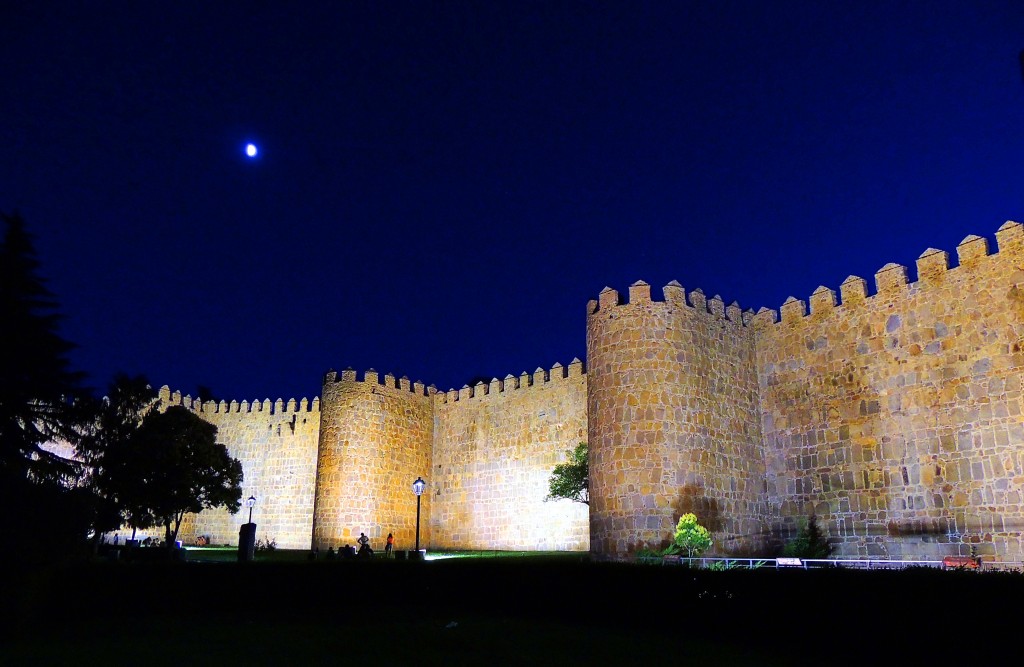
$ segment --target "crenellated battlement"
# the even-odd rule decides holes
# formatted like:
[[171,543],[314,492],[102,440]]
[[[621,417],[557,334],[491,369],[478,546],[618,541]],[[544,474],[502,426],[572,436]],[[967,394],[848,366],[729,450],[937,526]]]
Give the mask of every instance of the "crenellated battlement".
[[874,274],[875,293],[869,293],[867,280],[858,276],[848,276],[839,286],[839,298],[834,290],[821,285],[810,295],[810,312],[805,301],[790,296],[777,311],[762,307],[750,321],[756,330],[772,326],[795,326],[853,309],[871,306],[879,300],[885,302],[911,292],[921,293],[944,284],[949,279],[967,279],[965,275],[982,268],[987,262],[1024,258],[1024,225],[1014,221],[1007,221],[996,232],[998,251],[990,254],[987,239],[976,235],[967,235],[957,247],[958,266],[950,266],[949,253],[935,248],[927,248],[916,260],[917,280],[911,283],[906,266],[895,263],[887,263]]
[[538,367],[532,374],[524,371],[518,376],[507,374],[504,379],[494,378],[488,383],[480,382],[473,386],[465,385],[460,389],[451,388],[446,392],[439,392],[436,397],[436,401],[441,404],[445,404],[493,395],[555,384],[564,380],[583,377],[585,373],[584,364],[580,359],[575,358],[565,367],[559,362],[554,363],[549,370]]
[[324,384],[331,384],[341,382],[364,383],[369,385],[382,386],[412,393],[421,396],[431,396],[438,392],[433,384],[425,386],[422,381],[410,382],[407,376],[396,378],[392,373],[387,373],[382,376],[379,372],[372,368],[363,372],[361,378],[355,370],[350,367],[339,373],[333,369],[328,370],[324,376]]
[[950,267],[948,252],[932,248],[925,249],[916,262],[917,280],[910,283],[906,267],[896,263],[887,263],[874,274],[875,292],[869,295],[867,281],[859,276],[849,276],[840,284],[838,298],[836,291],[821,285],[809,296],[810,310],[807,302],[790,295],[778,310],[762,307],[756,312],[742,309],[735,301],[726,307],[718,294],[709,299],[699,287],[688,293],[675,279],[663,287],[663,300],[652,299],[650,284],[641,280],[630,285],[627,298],[611,287],[605,287],[596,298],[587,302],[587,317],[619,306],[658,303],[691,308],[696,312],[709,314],[731,322],[758,330],[774,325],[785,326],[797,324],[806,318],[819,319],[843,308],[857,308],[878,298],[886,299],[895,297],[911,289],[922,290],[944,282],[947,275],[975,269],[990,261],[995,261],[1003,257],[1024,257],[1024,224],[1008,220],[996,232],[998,252],[990,254],[987,239],[969,234],[957,247],[958,266]]
[[524,371],[518,376],[507,374],[504,379],[494,378],[488,383],[480,382],[473,386],[465,385],[460,389],[451,388],[447,392],[438,390],[433,384],[425,386],[422,381],[410,382],[407,377],[396,378],[391,372],[382,375],[374,369],[368,369],[361,374],[349,367],[340,373],[332,369],[324,374],[324,384],[330,384],[343,382],[360,383],[391,388],[421,396],[434,396],[439,403],[443,404],[554,383],[570,378],[581,377],[585,374],[584,365],[580,359],[575,358],[565,367],[558,361],[547,370],[539,367],[532,373]]
[[671,306],[691,309],[696,313],[707,314],[745,327],[753,311],[744,312],[736,301],[726,306],[721,296],[716,294],[709,299],[699,287],[688,293],[678,281],[672,280],[662,289],[663,299],[657,300],[652,298],[650,285],[641,279],[629,286],[628,298],[624,300],[618,291],[610,287],[605,287],[600,293],[598,299],[588,301],[587,312],[588,317],[619,306],[661,303]]
[[[373,369],[326,372],[320,398],[204,402],[165,386],[157,392],[163,405],[184,405],[218,428],[218,436],[243,464],[247,492],[261,499],[261,528],[290,546],[341,546],[363,530],[375,541],[390,531],[403,546],[416,538],[419,525],[410,520],[408,482],[421,475],[428,483],[422,539],[433,548],[589,548],[600,557],[624,557],[641,548],[664,548],[682,511],[693,511],[715,523],[716,553],[768,553],[813,512],[840,556],[934,557],[978,547],[979,555],[1019,558],[1024,552],[1020,451],[1024,444],[1024,328],[1024,225],[1009,220],[996,231],[996,252],[982,236],[967,235],[953,252],[927,247],[910,267],[888,262],[867,279],[851,274],[837,286],[820,285],[804,298],[790,296],[777,308],[751,310],[673,280],[652,295],[651,285],[639,279],[622,292],[606,287],[586,305],[586,370],[580,358],[447,390]],[[551,470],[580,441],[590,445],[590,505],[544,502]],[[239,517],[204,511],[189,530],[233,541]]]
[[258,413],[275,415],[301,413],[320,413],[320,400],[317,396],[311,401],[305,397],[299,400],[291,398],[286,401],[280,398],[272,401],[268,398],[261,401],[257,399],[252,400],[213,401],[202,402],[197,398],[193,399],[189,394],[183,395],[179,390],[171,391],[168,385],[163,385],[158,392],[158,397],[163,404],[183,406],[197,413],[210,414],[245,414]]

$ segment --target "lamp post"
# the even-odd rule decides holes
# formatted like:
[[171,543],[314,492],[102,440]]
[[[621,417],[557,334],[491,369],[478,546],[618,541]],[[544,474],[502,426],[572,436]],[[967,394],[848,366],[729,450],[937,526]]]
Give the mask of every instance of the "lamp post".
[[245,502],[245,506],[249,508],[249,519],[248,523],[242,525],[239,530],[239,535],[238,558],[239,562],[245,562],[254,560],[255,550],[255,540],[256,526],[252,521],[252,511],[256,501],[255,495],[251,495]]
[[417,496],[416,532],[415,549],[418,559],[420,550],[419,544],[420,528],[420,518],[421,496],[425,487],[425,483],[419,475],[412,486],[413,493]]

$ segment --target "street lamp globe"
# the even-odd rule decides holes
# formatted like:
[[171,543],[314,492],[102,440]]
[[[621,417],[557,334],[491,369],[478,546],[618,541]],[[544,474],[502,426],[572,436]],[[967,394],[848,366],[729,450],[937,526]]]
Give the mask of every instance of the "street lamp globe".
[[425,486],[424,480],[419,476],[415,481],[412,486],[413,493],[417,496],[419,496],[423,493]]
[[256,502],[256,497],[251,495],[246,501],[245,504],[249,509],[249,523],[252,523],[252,510]]

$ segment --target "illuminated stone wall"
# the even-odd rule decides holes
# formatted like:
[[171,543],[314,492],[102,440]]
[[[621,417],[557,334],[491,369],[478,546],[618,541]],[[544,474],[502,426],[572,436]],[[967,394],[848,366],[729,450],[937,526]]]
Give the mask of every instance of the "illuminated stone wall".
[[[276,541],[280,548],[308,548],[312,531],[313,505],[316,471],[316,459],[320,421],[319,399],[295,401],[238,401],[201,404],[164,386],[159,393],[162,405],[184,405],[218,428],[218,441],[226,445],[230,454],[241,461],[243,468],[243,497],[256,496],[257,504],[253,511],[253,520],[257,525],[257,539]],[[208,536],[214,544],[237,545],[239,526],[248,520],[248,511],[244,506],[236,515],[221,509],[208,510],[196,515],[186,515],[179,537],[185,545],[194,544],[197,536]],[[163,538],[163,530],[147,533]]]
[[905,267],[889,263],[875,275],[876,294],[868,295],[866,281],[852,276],[842,283],[840,306],[833,291],[821,286],[810,298],[810,314],[802,301],[791,299],[781,307],[781,322],[768,310],[753,318],[767,460],[768,497],[779,510],[781,534],[792,535],[800,518],[814,513],[845,557],[934,557],[967,553],[973,544],[980,554],[1007,560],[1021,560],[1024,523],[1024,433],[1021,372],[1024,368],[1024,237],[1020,224],[1007,222],[997,233],[998,254],[989,254],[986,239],[969,235],[957,249],[958,266],[950,268],[947,252],[927,249],[917,261],[917,281],[908,283]]
[[[918,258],[916,280],[909,282],[905,268],[891,263],[875,274],[875,294],[861,278],[849,277],[837,293],[822,286],[810,296],[810,313],[798,299],[755,313],[670,283],[656,302],[643,281],[630,286],[627,300],[608,287],[587,308],[587,374],[580,362],[446,392],[369,370],[360,381],[353,370],[326,375],[322,401],[201,404],[163,388],[164,402],[187,405],[212,424],[245,471],[244,496],[256,495],[258,536],[295,548],[341,546],[365,531],[379,549],[387,532],[395,532],[400,550],[413,547],[416,503],[409,486],[418,475],[427,481],[421,520],[421,547],[474,549],[589,549],[598,556],[616,558],[666,543],[680,514],[691,510],[713,531],[715,554],[771,555],[813,512],[842,557],[934,558],[976,550],[989,558],[1024,560],[1024,231],[1020,224],[1008,221],[997,233],[998,252],[990,253],[985,239],[969,235],[957,249],[958,266],[950,267],[947,252],[929,249]],[[591,454],[591,511],[579,504],[543,501],[551,469],[581,440],[589,441]],[[212,511],[189,519],[180,537],[187,543],[203,533],[233,545],[244,516]]]
[[566,367],[557,364],[547,372],[539,367],[532,375],[524,374],[435,395],[433,464],[429,480],[433,506],[430,518],[432,543],[435,548],[520,550],[586,550],[590,544],[587,506],[567,500],[544,502],[553,466],[566,461],[566,453],[586,439],[586,380],[580,360],[576,359]]
[[591,510],[591,551],[600,557],[621,558],[643,547],[662,548],[670,541],[679,515],[692,511],[714,534],[714,554],[747,554],[763,550],[770,514],[763,486],[765,472],[759,419],[753,333],[743,326],[738,306],[725,307],[718,297],[707,301],[699,290],[691,293],[689,305],[683,288],[674,282],[664,288],[664,301],[652,302],[649,286],[641,281],[630,287],[628,302],[620,303],[619,293],[607,287],[588,307],[587,332]]
[[[397,550],[413,549],[415,543],[416,501],[411,489],[412,482],[419,476],[429,479],[434,421],[432,397],[435,389],[385,374],[382,384],[377,371],[367,371],[359,382],[355,371],[347,370],[340,374],[329,372],[324,380],[312,542],[318,549],[354,545],[361,532],[371,539],[370,547],[382,551],[387,533],[394,533]],[[430,543],[429,519],[432,503],[430,493],[422,496],[420,539],[421,547]]]

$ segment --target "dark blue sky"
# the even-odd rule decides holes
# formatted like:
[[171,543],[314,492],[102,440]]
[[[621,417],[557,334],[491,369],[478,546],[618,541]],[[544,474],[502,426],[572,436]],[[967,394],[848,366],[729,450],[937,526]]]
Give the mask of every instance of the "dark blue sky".
[[[226,399],[313,397],[327,368],[373,368],[448,389],[479,375],[503,377],[585,355],[585,303],[607,285],[622,290],[640,278],[659,288],[672,279],[747,308],[777,307],[790,295],[805,299],[819,285],[837,288],[850,273],[867,278],[890,260],[909,266],[928,246],[951,251],[968,233],[989,237],[1007,219],[1024,220],[1024,84],[1018,55],[1024,47],[1024,2],[932,2],[364,3],[3,3],[0,14],[0,211],[21,211],[36,239],[44,274],[60,302],[66,336],[79,346],[71,360],[100,389],[120,370],[189,392],[204,384]],[[248,140],[261,147],[256,161],[243,154]]]

